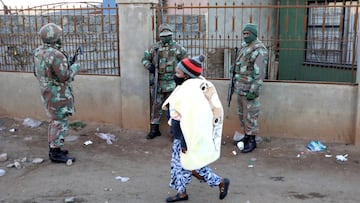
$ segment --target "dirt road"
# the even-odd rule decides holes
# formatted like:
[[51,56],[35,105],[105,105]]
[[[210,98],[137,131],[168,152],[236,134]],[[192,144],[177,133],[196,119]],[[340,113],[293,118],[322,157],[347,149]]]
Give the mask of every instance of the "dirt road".
[[[115,126],[93,123],[87,123],[86,127],[77,130],[71,129],[65,146],[77,160],[72,166],[51,163],[47,156],[47,125],[44,121],[39,127],[31,128],[23,125],[23,120],[6,118],[0,118],[0,154],[6,153],[8,157],[7,161],[0,162],[0,168],[6,171],[5,175],[0,177],[0,203],[59,203],[67,201],[72,202],[106,203],[153,203],[164,202],[167,196],[175,194],[175,191],[168,188],[171,139],[167,132],[153,140],[144,139],[146,132],[141,132],[124,130]],[[360,202],[359,190],[360,182],[360,148],[351,145],[324,143],[328,149],[323,152],[309,152],[305,147],[309,140],[271,138],[264,136],[258,147],[253,153],[241,154],[232,143],[232,135],[223,137],[222,153],[221,158],[211,165],[216,173],[231,180],[230,191],[225,200],[218,200],[218,188],[212,188],[194,179],[188,188],[189,202],[200,203],[204,202],[243,203],[355,203]],[[96,132],[115,135],[117,140],[110,144],[97,136]],[[344,162],[337,162],[335,156],[341,154],[348,154],[348,160]],[[6,167],[18,160],[21,166],[10,168]],[[44,162],[39,164],[31,163],[36,158],[43,158]],[[86,145],[82,144],[89,139],[94,144]],[[17,129],[11,133],[9,129]],[[237,152],[235,156],[233,151]]]

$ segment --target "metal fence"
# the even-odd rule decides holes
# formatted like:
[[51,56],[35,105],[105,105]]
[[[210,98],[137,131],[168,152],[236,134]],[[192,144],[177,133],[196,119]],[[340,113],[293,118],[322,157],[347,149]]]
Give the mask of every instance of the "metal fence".
[[51,4],[47,4],[49,5],[30,8],[19,8],[8,10],[0,10],[0,71],[4,71],[33,72],[32,61],[33,59],[32,54],[33,50],[42,44],[41,40],[36,32],[44,25],[51,22],[60,25],[63,29],[62,48],[70,58],[73,55],[78,47],[82,46],[83,54],[77,58],[86,72],[81,74],[98,75],[109,75],[120,76],[119,39],[118,12],[116,7],[105,7],[101,4],[81,4],[77,5]]
[[[356,83],[358,41],[356,37],[359,30],[359,2],[351,0],[328,0],[323,1],[303,0],[268,0],[236,1],[230,3],[223,1],[216,2],[212,0],[205,4],[188,2],[179,4],[169,3],[153,4],[153,32],[157,33],[157,27],[163,22],[173,25],[175,33],[175,39],[187,49],[190,56],[202,54],[206,56],[204,75],[209,78],[216,79],[229,78],[228,69],[234,61],[233,49],[241,47],[243,25],[249,22],[258,24],[258,38],[268,47],[270,58],[267,73],[267,80],[350,83]],[[49,22],[57,23],[64,28],[64,40],[63,49],[72,55],[78,46],[83,46],[84,54],[79,59],[83,67],[87,68],[87,74],[98,75],[120,75],[119,25],[117,8],[105,7],[101,4],[95,5],[72,7],[62,5],[20,9],[0,10],[0,71],[9,71],[32,72],[31,61],[32,50],[41,44],[37,32],[41,26]],[[154,41],[159,40],[157,36]]]
[[[302,1],[294,0],[264,0],[262,1],[235,1],[231,3],[210,1],[206,4],[198,3],[194,4],[190,2],[162,6],[158,5],[153,7],[154,33],[158,32],[156,29],[158,25],[164,22],[173,26],[175,31],[175,39],[188,50],[190,56],[204,54],[207,59],[205,65],[204,75],[209,78],[228,78],[228,70],[234,59],[233,51],[235,47],[241,47],[243,26],[249,22],[258,24],[258,38],[265,44],[269,51],[270,59],[267,74],[267,80],[278,80],[355,83],[357,64],[356,53],[357,41],[356,36],[359,29],[358,17],[359,13],[359,2],[342,0],[314,1],[306,0]],[[158,40],[157,36],[154,41]]]

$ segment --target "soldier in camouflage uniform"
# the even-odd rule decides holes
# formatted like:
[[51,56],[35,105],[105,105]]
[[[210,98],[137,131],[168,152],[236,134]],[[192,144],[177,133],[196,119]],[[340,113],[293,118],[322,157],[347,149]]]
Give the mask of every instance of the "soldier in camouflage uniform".
[[53,23],[48,23],[39,30],[39,34],[44,44],[38,47],[34,52],[34,65],[35,75],[39,82],[42,102],[46,112],[50,119],[48,130],[49,157],[52,162],[65,163],[71,161],[75,161],[75,158],[67,156],[68,152],[67,150],[62,150],[64,143],[64,139],[68,130],[68,116],[74,114],[74,101],[71,84],[80,67],[78,63],[70,64],[66,53],[61,50],[61,44],[62,28]]
[[240,52],[236,59],[235,69],[234,81],[235,80],[234,90],[237,94],[238,112],[240,123],[245,135],[240,141],[244,142],[244,147],[242,151],[244,153],[252,152],[256,147],[256,142],[255,137],[258,133],[259,129],[258,124],[258,118],[260,111],[259,93],[265,77],[268,61],[268,53],[265,46],[257,37],[257,25],[248,23],[244,26],[243,33],[244,41]]
[[[159,60],[158,69],[158,86],[157,90],[154,90],[154,82],[150,82],[152,108],[151,109],[151,116],[150,120],[151,124],[151,128],[146,138],[151,139],[161,135],[159,128],[160,120],[163,112],[161,108],[162,104],[175,88],[176,85],[173,78],[175,71],[177,63],[187,56],[187,53],[185,48],[181,46],[172,38],[173,34],[171,27],[167,24],[161,24],[159,28],[160,35],[160,41],[156,42],[150,49],[145,51],[142,59],[142,63],[146,69],[150,72],[151,76],[154,75],[157,62],[156,56],[158,51]],[[154,91],[157,91],[156,101],[154,103]]]

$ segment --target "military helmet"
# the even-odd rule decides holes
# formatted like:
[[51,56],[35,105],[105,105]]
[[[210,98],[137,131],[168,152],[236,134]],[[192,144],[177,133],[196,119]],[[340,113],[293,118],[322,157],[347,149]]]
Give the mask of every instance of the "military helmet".
[[173,34],[171,26],[168,24],[164,23],[160,25],[159,28],[160,36],[168,36]]
[[49,23],[41,27],[41,28],[39,31],[39,33],[40,37],[44,43],[53,44],[57,42],[61,37],[62,33],[62,28],[59,26],[53,23]]

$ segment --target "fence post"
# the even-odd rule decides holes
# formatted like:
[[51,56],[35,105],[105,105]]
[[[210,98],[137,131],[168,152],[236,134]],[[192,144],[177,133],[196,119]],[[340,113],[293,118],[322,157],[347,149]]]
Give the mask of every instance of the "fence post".
[[141,62],[141,58],[143,57],[144,51],[149,48],[153,41],[152,22],[152,11],[151,6],[158,3],[158,0],[116,0],[119,10],[119,23],[120,55],[121,83],[119,91],[121,91],[122,127],[128,129],[148,130],[150,121],[149,120],[150,111],[149,84],[149,78],[148,71],[146,71]]

